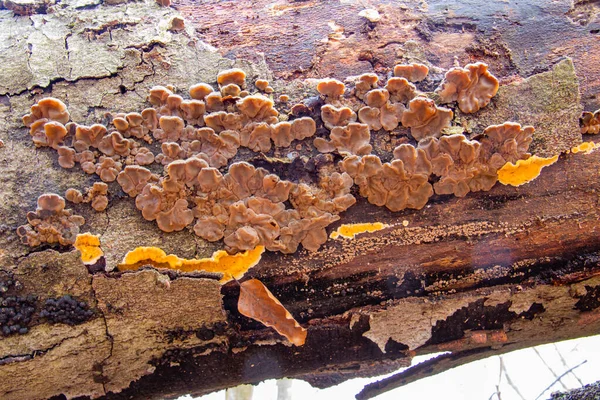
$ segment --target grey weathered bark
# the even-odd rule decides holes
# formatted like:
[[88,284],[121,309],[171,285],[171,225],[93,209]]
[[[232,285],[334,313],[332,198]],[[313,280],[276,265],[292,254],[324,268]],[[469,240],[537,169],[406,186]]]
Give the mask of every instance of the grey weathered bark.
[[[410,364],[411,356],[449,349],[453,353],[433,366],[434,373],[471,360],[543,343],[600,332],[600,221],[598,216],[600,152],[567,155],[566,151],[582,141],[577,121],[581,111],[600,108],[598,6],[591,2],[508,3],[473,0],[450,5],[443,2],[369,2],[383,17],[374,24],[357,15],[363,6],[349,2],[281,1],[267,8],[268,2],[212,2],[198,6],[188,1],[176,2],[175,8],[161,8],[153,2],[74,0],[31,7],[32,16],[0,9],[0,140],[0,265],[2,285],[35,308],[28,332],[0,338],[0,397],[10,399],[48,398],[56,395],[113,398],[167,398],[187,393],[199,394],[268,378],[299,377],[321,388],[354,377],[386,372]],[[59,168],[54,151],[35,148],[19,119],[38,98],[51,95],[67,101],[74,122],[89,123],[101,121],[106,111],[140,111],[144,106],[147,89],[160,83],[182,88],[201,81],[214,82],[219,70],[240,65],[250,78],[270,78],[277,93],[287,93],[296,102],[315,90],[308,78],[343,77],[371,71],[384,72],[400,61],[426,61],[443,69],[477,60],[487,61],[504,83],[493,103],[474,117],[460,116],[469,132],[477,133],[490,124],[513,120],[537,126],[532,152],[545,156],[561,153],[560,159],[533,182],[518,188],[496,185],[490,192],[472,193],[463,199],[436,196],[425,209],[392,213],[361,200],[343,215],[341,223],[380,221],[391,227],[350,240],[329,241],[319,252],[287,255],[268,253],[248,275],[262,280],[309,332],[306,346],[295,348],[271,330],[236,313],[237,283],[221,286],[216,279],[192,274],[168,274],[151,269],[133,273],[89,272],[71,248],[31,249],[19,243],[15,232],[41,193],[91,186],[92,176]],[[113,183],[108,211],[97,214],[84,205],[71,207],[86,218],[84,229],[101,236],[106,266],[113,267],[135,246],[153,245],[184,258],[208,256],[221,245],[205,242],[188,231],[167,234],[141,218],[132,201]],[[96,314],[91,320],[74,326],[44,322],[39,313],[45,300],[67,294],[87,304]],[[423,367],[389,382],[390,387],[432,373]],[[180,13],[187,19],[185,31],[169,31],[169,22]],[[274,164],[270,169],[284,172],[289,166]],[[7,0],[4,8],[25,12]]]

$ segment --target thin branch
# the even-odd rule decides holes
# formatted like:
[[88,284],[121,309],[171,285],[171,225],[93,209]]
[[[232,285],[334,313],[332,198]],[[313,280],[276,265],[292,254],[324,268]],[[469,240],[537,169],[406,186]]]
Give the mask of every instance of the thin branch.
[[588,361],[586,359],[579,364],[573,367],[566,371],[562,374],[550,385],[542,392],[537,396],[535,400],[537,400],[547,391],[558,382],[559,379],[570,373],[575,369],[584,364]]
[[541,355],[537,349],[537,347],[533,347],[533,350],[541,360],[542,362],[552,374],[560,383],[562,386],[564,390],[568,390],[568,387],[560,380],[558,376],[551,367],[547,364],[545,360]]
[[[556,351],[559,356],[562,363],[565,368],[569,368],[567,363],[555,342],[554,345]],[[572,374],[578,382],[579,382],[580,386],[584,386],[583,382],[580,379],[574,372],[571,372],[571,376]]]
[[512,380],[508,374],[508,373],[505,367],[502,357],[500,357],[501,363],[501,373],[505,373],[504,374],[506,378],[507,382],[522,400],[526,400],[524,396],[522,395],[517,386]]

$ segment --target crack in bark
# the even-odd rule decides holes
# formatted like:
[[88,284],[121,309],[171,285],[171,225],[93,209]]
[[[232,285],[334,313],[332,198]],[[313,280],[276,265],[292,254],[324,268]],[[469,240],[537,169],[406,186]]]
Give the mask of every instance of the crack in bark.
[[43,355],[51,351],[61,345],[68,340],[75,339],[87,334],[87,330],[85,330],[74,336],[64,337],[60,341],[49,347],[45,349],[38,349],[34,350],[30,353],[26,354],[12,355],[8,355],[0,358],[0,365],[9,364],[15,362],[20,362],[29,360],[41,355]]

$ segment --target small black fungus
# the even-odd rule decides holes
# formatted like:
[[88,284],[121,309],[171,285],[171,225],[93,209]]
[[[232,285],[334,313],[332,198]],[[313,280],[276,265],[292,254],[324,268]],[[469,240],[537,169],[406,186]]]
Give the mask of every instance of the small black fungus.
[[76,325],[84,322],[90,319],[95,314],[91,309],[90,311],[88,304],[82,301],[78,301],[69,295],[65,295],[59,298],[51,298],[46,301],[40,315],[41,317],[46,319],[52,323],[62,323],[70,325]]

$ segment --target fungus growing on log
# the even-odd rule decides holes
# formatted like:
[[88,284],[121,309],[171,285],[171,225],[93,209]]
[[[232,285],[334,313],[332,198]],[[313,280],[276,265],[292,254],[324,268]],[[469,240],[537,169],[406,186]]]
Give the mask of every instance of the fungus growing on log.
[[136,270],[145,265],[151,265],[157,268],[172,269],[187,272],[201,271],[223,273],[221,283],[225,283],[234,279],[241,279],[248,270],[258,264],[265,249],[264,246],[257,246],[256,248],[232,255],[223,250],[216,251],[210,258],[196,259],[184,259],[172,254],[168,255],[161,249],[156,247],[139,247],[127,253],[122,262],[118,267],[120,271]]
[[238,310],[241,314],[261,322],[268,327],[272,327],[279,333],[284,336],[292,343],[297,346],[301,346],[305,343],[307,332],[293,317],[275,296],[257,279],[251,279],[240,284],[240,294],[238,302]]
[[413,63],[406,65],[396,65],[393,70],[394,76],[397,77],[404,78],[412,82],[419,82],[425,79],[429,71],[429,69],[426,65],[418,63]]
[[101,245],[99,236],[88,233],[85,233],[77,235],[74,245],[75,248],[81,252],[81,258],[82,262],[86,265],[92,265],[96,263],[104,254],[100,246]]
[[64,246],[74,244],[79,233],[79,227],[85,223],[85,219],[78,215],[74,215],[71,210],[65,208],[65,201],[61,196],[54,194],[42,194],[37,201],[37,208],[35,212],[29,212],[27,215],[28,225],[23,225],[18,228],[17,233],[23,243],[33,247],[38,246],[43,243],[58,243]]
[[337,108],[333,106],[328,104],[321,107],[321,118],[325,127],[330,130],[338,126],[345,126],[351,123],[356,121],[357,117],[355,112],[351,109],[347,107],[343,107]]
[[390,94],[390,100],[394,102],[407,103],[416,97],[418,93],[416,87],[411,83],[407,79],[399,77],[391,77],[387,82],[385,88]]
[[326,101],[336,100],[340,98],[344,94],[345,90],[345,84],[335,79],[322,79],[317,85],[317,90],[321,95],[325,97]]
[[515,164],[508,162],[501,168],[498,171],[498,179],[503,185],[519,186],[529,182],[538,177],[544,167],[554,164],[558,159],[558,155],[548,158],[539,157],[534,155],[524,160],[518,160]]
[[367,232],[370,233],[378,231],[389,227],[389,225],[378,222],[373,223],[363,223],[347,224],[343,224],[335,231],[330,234],[330,238],[335,239],[342,237],[342,238],[353,239],[356,235]]
[[453,117],[453,112],[445,108],[436,106],[433,100],[421,97],[413,98],[409,103],[409,108],[403,112],[401,120],[403,126],[410,127],[412,136],[418,141],[424,138],[431,137],[439,137],[443,129],[450,126],[450,123]]
[[234,68],[219,72],[217,76],[217,82],[221,88],[222,87],[230,84],[234,84],[243,89],[247,86],[245,81],[246,77],[246,73],[242,70],[238,68]]
[[457,101],[460,110],[466,113],[473,113],[488,105],[492,97],[496,95],[499,87],[499,81],[488,71],[488,67],[485,63],[480,62],[473,64],[469,64],[462,68],[452,68],[446,73],[445,78],[441,86],[437,91],[443,103],[449,103]]
[[428,180],[432,170],[432,166],[424,151],[406,143],[397,147],[394,151],[394,160],[388,163],[383,163],[376,155],[368,155],[364,157],[352,156],[345,158],[340,164],[342,169],[350,175],[359,187],[361,195],[367,198],[370,203],[380,206],[385,206],[392,211],[399,211],[406,208],[422,209],[434,192]]
[[[380,88],[377,74],[364,74],[354,79],[353,96],[344,96],[346,87],[342,82],[330,79],[321,81],[317,88],[323,98],[315,98],[287,116],[280,114],[269,97],[245,89],[245,73],[237,69],[223,71],[217,76],[218,91],[206,83],[190,86],[188,100],[177,94],[172,86],[154,86],[147,99],[152,106],[140,112],[110,114],[113,129],[97,124],[88,127],[70,122],[66,105],[54,99],[40,101],[25,118],[35,143],[56,149],[61,167],[73,169],[78,162],[85,173],[97,174],[103,182],[117,181],[126,194],[133,198],[144,219],[152,221],[164,232],[180,231],[189,226],[197,236],[209,241],[223,241],[226,253],[235,254],[261,246],[270,251],[293,253],[301,246],[315,252],[328,238],[326,228],[357,201],[350,192],[354,183],[369,202],[396,211],[408,208],[421,209],[434,193],[464,196],[470,191],[489,190],[498,180],[498,170],[507,163],[527,158],[534,128],[508,123],[489,127],[472,141],[461,135],[438,138],[454,117],[452,111],[435,105],[432,99],[417,96],[417,88],[407,80],[418,81],[425,72],[420,66],[403,67]],[[246,162],[229,163],[243,146],[254,152],[268,152],[311,137],[330,128],[329,138],[317,137],[312,142],[321,153],[337,152],[346,158],[335,167],[332,156],[318,155],[312,183],[301,179],[294,183]],[[392,161],[384,162],[372,153],[371,130],[394,131],[402,123],[420,143],[416,146],[404,144],[395,148]],[[98,182],[85,195],[73,189],[66,192],[67,199],[75,203],[90,202],[95,209],[102,210],[108,205],[107,184]],[[153,139],[159,140],[161,152],[156,155],[142,142],[151,143]],[[474,83],[455,96],[479,93]],[[258,79],[255,84],[256,89],[268,92],[268,82]],[[323,103],[320,122],[310,117]],[[164,165],[164,173],[153,173],[156,163]],[[24,238],[32,228],[21,227]],[[222,173],[216,168],[228,167]],[[378,141],[376,151],[382,150]]]
[[344,127],[335,127],[331,130],[329,142],[322,138],[315,138],[314,143],[315,147],[322,153],[328,153],[336,150],[340,153],[346,153],[358,155],[365,155],[370,153],[373,147],[369,144],[370,140],[370,135],[369,126],[365,124],[355,123],[351,123]]
[[600,133],[600,109],[593,112],[584,111],[580,119],[581,134],[596,134]]

